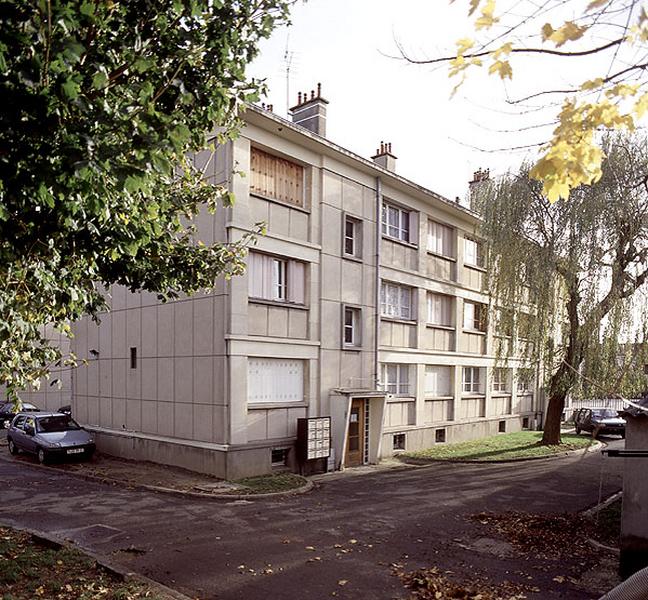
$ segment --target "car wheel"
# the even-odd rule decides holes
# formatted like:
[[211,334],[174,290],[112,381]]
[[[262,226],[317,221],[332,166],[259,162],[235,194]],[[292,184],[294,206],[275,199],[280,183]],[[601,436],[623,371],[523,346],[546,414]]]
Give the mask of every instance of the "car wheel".
[[48,462],[48,458],[49,458],[47,453],[43,448],[39,448],[37,454],[38,460],[40,464],[45,464]]
[[19,452],[19,450],[12,439],[10,439],[8,443],[9,452],[13,455],[17,455]]

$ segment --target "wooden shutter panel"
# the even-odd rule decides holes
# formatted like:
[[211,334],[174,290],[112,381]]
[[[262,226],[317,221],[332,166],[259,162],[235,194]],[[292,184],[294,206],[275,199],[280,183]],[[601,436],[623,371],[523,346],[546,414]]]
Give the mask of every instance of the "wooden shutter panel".
[[305,264],[297,261],[290,261],[288,268],[288,298],[290,302],[304,304],[305,302]]

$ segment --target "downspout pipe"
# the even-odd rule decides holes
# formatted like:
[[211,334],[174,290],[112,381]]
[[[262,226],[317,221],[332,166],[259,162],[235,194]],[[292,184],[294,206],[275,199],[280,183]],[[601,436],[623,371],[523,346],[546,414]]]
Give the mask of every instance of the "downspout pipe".
[[376,208],[375,219],[376,223],[375,230],[375,291],[374,338],[374,389],[379,389],[380,377],[379,352],[379,344],[381,320],[380,301],[380,294],[381,276],[380,272],[381,254],[381,229],[382,207],[382,180],[378,175],[376,178]]

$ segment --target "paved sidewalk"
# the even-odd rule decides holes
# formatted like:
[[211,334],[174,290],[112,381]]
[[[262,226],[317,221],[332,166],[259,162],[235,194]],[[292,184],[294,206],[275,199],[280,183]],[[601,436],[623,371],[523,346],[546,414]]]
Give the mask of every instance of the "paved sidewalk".
[[220,503],[111,486],[72,478],[61,470],[26,468],[21,461],[0,461],[0,523],[30,527],[65,537],[124,566],[200,600],[299,599],[403,599],[409,597],[393,568],[410,572],[422,567],[437,567],[462,582],[484,577],[498,584],[507,580],[539,590],[526,593],[529,599],[595,600],[601,590],[584,589],[575,578],[592,565],[577,558],[533,557],[502,545],[503,540],[469,516],[483,512],[575,513],[599,502],[599,487],[604,498],[620,489],[622,464],[592,453],[558,460],[506,465],[473,465],[441,464],[416,469],[393,469],[321,482],[313,493],[294,497]]

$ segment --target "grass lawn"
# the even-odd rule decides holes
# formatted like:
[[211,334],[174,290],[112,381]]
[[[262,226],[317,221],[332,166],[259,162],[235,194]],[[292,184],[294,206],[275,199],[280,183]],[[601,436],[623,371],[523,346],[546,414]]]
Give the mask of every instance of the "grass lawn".
[[306,479],[298,475],[291,473],[283,473],[279,474],[274,474],[251,477],[238,480],[233,482],[242,487],[232,491],[232,493],[239,494],[258,494],[287,491],[301,487],[306,484]]
[[445,460],[458,460],[493,461],[550,456],[589,446],[595,441],[589,436],[581,436],[573,434],[562,434],[562,444],[555,446],[543,446],[539,445],[543,432],[529,431],[521,431],[507,434],[501,434],[486,438],[451,444],[439,444],[427,449],[401,454],[402,458]]
[[121,581],[111,574],[105,571],[83,553],[69,548],[54,549],[41,545],[26,533],[7,528],[0,527],[0,591],[2,600],[31,600],[38,599],[77,600],[133,600],[146,598],[150,600],[162,600],[162,596],[157,595],[148,586],[138,583]]

